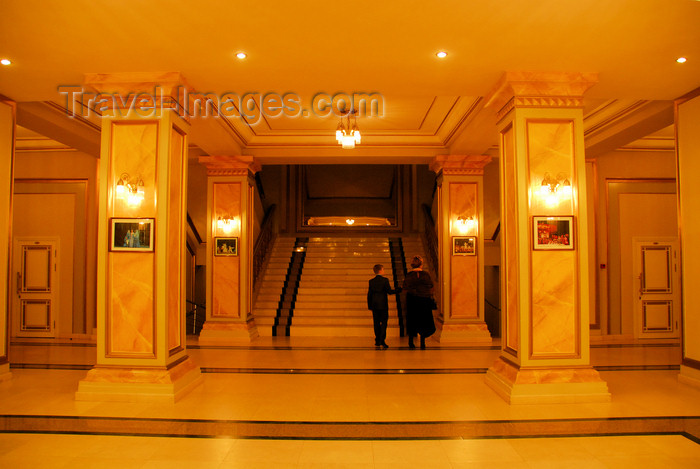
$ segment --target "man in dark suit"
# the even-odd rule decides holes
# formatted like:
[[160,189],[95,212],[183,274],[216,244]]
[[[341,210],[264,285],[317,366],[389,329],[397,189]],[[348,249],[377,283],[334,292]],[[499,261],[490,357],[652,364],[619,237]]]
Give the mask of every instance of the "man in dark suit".
[[388,294],[397,294],[401,289],[392,290],[388,279],[383,276],[384,270],[382,264],[378,264],[373,267],[373,271],[377,275],[369,281],[369,286],[367,298],[368,309],[372,310],[375,336],[375,347],[389,348],[385,341],[388,318]]

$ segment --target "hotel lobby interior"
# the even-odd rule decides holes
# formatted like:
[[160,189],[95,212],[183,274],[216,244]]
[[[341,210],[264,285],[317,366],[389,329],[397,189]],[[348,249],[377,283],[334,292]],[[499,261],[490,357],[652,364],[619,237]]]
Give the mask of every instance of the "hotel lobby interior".
[[[700,0],[381,2],[244,2],[3,0],[0,11],[0,233],[8,233],[0,257],[0,467],[195,468],[596,467],[700,467],[700,246],[700,59]],[[373,264],[382,264],[393,288],[401,285],[417,255],[434,283],[436,331],[421,349],[410,347],[407,293],[390,295],[386,348],[375,346],[372,314],[365,305]]]

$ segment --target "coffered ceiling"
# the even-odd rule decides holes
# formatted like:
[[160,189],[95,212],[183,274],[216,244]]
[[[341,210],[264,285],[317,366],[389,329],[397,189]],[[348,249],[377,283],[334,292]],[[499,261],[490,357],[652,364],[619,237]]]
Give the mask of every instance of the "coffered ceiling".
[[[600,80],[586,94],[584,113],[587,151],[592,155],[622,146],[653,133],[673,122],[672,101],[700,86],[700,2],[693,0],[500,0],[345,2],[311,1],[185,1],[3,0],[0,18],[0,57],[10,58],[14,64],[0,68],[0,93],[19,102],[18,121],[25,127],[72,147],[99,148],[99,120],[64,123],[60,108],[70,105],[56,89],[62,85],[82,85],[86,73],[179,72],[194,90],[220,96],[226,93],[295,93],[305,109],[317,93],[378,93],[383,99],[383,115],[357,118],[364,140],[353,150],[342,150],[333,139],[338,116],[301,115],[294,117],[263,118],[252,124],[243,119],[193,119],[189,142],[201,153],[254,155],[264,163],[297,162],[427,162],[436,154],[490,152],[497,143],[494,110],[484,106],[485,98],[503,73],[511,70],[597,72]],[[435,56],[438,49],[449,52],[443,60]],[[244,61],[234,57],[240,51],[247,52]],[[685,64],[675,63],[678,56],[688,57]]]

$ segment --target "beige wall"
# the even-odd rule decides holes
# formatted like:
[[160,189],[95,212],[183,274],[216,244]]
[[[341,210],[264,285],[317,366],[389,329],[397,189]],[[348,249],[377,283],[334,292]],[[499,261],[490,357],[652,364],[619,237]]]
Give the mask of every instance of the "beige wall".
[[696,381],[700,383],[700,311],[700,244],[698,240],[700,236],[700,176],[700,133],[698,129],[700,122],[700,98],[696,89],[695,98],[679,103],[677,111],[679,184],[679,205],[681,220],[682,249],[683,301],[683,353],[684,365],[692,369],[682,369],[682,373],[692,375]]
[[[20,224],[20,230],[15,232],[14,236],[60,236],[63,249],[70,247],[71,253],[60,252],[62,262],[71,262],[70,270],[62,271],[62,279],[69,275],[72,280],[71,290],[61,294],[62,310],[58,331],[62,336],[92,334],[96,323],[96,242],[97,220],[97,171],[99,160],[82,152],[74,151],[59,151],[29,152],[17,151],[14,174],[16,189],[25,193],[14,211],[14,217]],[[68,227],[65,219],[57,215],[60,211],[52,212],[49,207],[54,203],[59,203],[61,212],[67,210],[65,196],[71,198],[78,197],[79,202],[73,204],[70,210],[75,213],[74,222]],[[73,309],[63,301],[72,298]],[[36,197],[44,197],[44,202],[37,202]],[[76,235],[75,226],[80,230]],[[83,310],[75,312],[76,308]]]
[[[0,96],[0,232],[6,237],[7,233],[11,233],[12,199],[12,181],[15,123],[15,110],[14,103]],[[10,247],[4,241],[0,246],[0,380],[3,375],[9,374],[8,352],[9,344],[7,340],[8,319],[7,307],[11,293],[9,289],[8,269],[10,261]]]
[[[621,246],[621,231],[626,239],[633,234],[628,224],[640,222],[634,220],[643,214],[637,213],[628,206],[622,213],[620,209],[619,193],[659,194],[658,200],[650,203],[655,207],[665,207],[664,212],[668,210],[668,193],[673,191],[675,175],[675,155],[673,151],[615,151],[599,156],[595,161],[595,170],[590,172],[597,175],[597,179],[589,182],[589,192],[592,203],[594,192],[597,199],[595,214],[596,236],[595,242],[597,287],[598,295],[596,309],[592,314],[591,324],[600,321],[602,334],[631,334],[632,317],[626,316],[631,309],[631,299],[621,289],[630,280],[623,277],[622,267],[632,260],[615,246]],[[669,213],[645,213],[646,223],[643,234],[647,236],[668,236]],[[675,208],[671,215],[675,216]]]
[[[33,240],[38,239],[57,240],[57,274],[58,308],[54,308],[53,318],[56,323],[56,336],[67,337],[73,333],[73,318],[75,309],[83,310],[82,299],[78,299],[74,293],[74,282],[85,281],[85,275],[80,270],[82,266],[74,266],[75,212],[75,194],[63,193],[15,193],[13,207],[13,240],[20,240]],[[17,306],[14,302],[10,318],[13,325],[13,336],[19,326]],[[13,265],[12,275],[19,271],[19,265]],[[20,261],[19,257],[15,251],[14,261]],[[20,185],[16,185],[16,190],[21,190]],[[74,304],[80,305],[74,309]],[[79,314],[85,314],[81,310]]]
[[634,256],[638,254],[634,250],[634,239],[640,237],[647,239],[652,238],[674,238],[678,237],[676,210],[676,195],[672,193],[622,193],[620,197],[620,228],[619,232],[620,242],[620,300],[621,331],[622,335],[634,335],[634,296],[638,288],[638,280],[634,277]]

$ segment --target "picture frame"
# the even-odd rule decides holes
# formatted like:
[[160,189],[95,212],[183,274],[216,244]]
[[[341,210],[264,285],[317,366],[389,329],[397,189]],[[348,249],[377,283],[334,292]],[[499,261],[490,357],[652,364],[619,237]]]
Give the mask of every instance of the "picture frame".
[[477,241],[477,237],[473,236],[463,236],[459,237],[452,237],[452,255],[468,256],[472,256],[476,255]]
[[238,237],[216,237],[214,245],[214,256],[238,256]]
[[110,239],[109,250],[115,252],[154,252],[154,237],[155,219],[151,218],[110,218]]
[[574,236],[574,216],[533,216],[533,250],[573,250],[575,241]]

